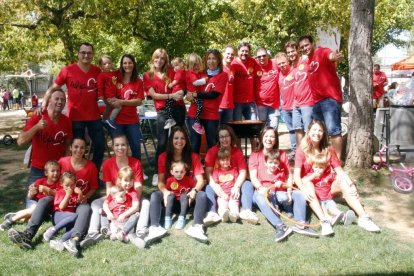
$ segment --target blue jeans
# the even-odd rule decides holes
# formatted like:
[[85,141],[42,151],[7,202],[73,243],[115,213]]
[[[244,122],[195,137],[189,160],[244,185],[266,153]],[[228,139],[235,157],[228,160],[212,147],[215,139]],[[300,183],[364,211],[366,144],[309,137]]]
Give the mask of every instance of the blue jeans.
[[266,126],[269,126],[277,130],[279,123],[279,119],[280,113],[278,108],[274,108],[266,106],[262,106],[258,105],[257,107],[258,115],[258,119],[262,121],[266,121]]
[[312,119],[313,107],[314,106],[304,106],[302,107],[295,107],[293,110],[293,128],[296,130],[303,130],[307,133],[308,127]]
[[[253,205],[253,198],[254,188],[252,184],[249,180],[246,180],[243,184],[241,188],[241,198],[242,210],[251,210]],[[216,195],[214,191],[211,187],[210,185],[206,185],[205,194],[206,192],[207,200],[207,211],[210,212],[217,212],[217,206]]]
[[296,142],[295,131],[293,127],[292,116],[292,110],[282,110],[282,115],[288,129],[289,133],[290,140],[292,151],[295,151],[296,149]]
[[[32,166],[31,166],[28,178],[27,187],[28,187],[32,184],[37,180],[45,177],[43,169],[39,169]],[[27,198],[26,199],[26,208],[29,208],[31,205],[36,204],[37,204],[37,201]]]
[[99,172],[101,167],[103,159],[105,147],[105,141],[104,137],[103,126],[101,120],[97,120],[93,121],[74,121],[72,125],[73,125],[73,137],[85,137],[85,130],[88,129],[88,134],[92,141],[93,147],[93,157],[92,161],[96,166]]
[[[209,120],[201,119],[201,123],[203,126],[205,130],[206,134],[207,146],[207,150],[209,149],[217,143],[217,132],[219,124],[219,120]],[[200,152],[201,142],[201,135],[196,132],[192,127],[195,121],[195,118],[187,117],[187,124],[189,133],[189,137],[191,145],[192,151],[198,153]]]
[[246,120],[257,120],[257,111],[256,104],[255,102],[251,102],[249,103],[237,103],[233,104],[235,105],[233,113],[233,118],[235,121],[242,120],[244,116],[245,121]]
[[336,136],[341,134],[341,110],[342,104],[331,98],[327,98],[320,101],[314,105],[313,110],[313,118],[323,121],[325,123],[327,130],[329,136]]
[[129,145],[131,149],[132,157],[136,158],[141,160],[141,147],[140,149],[141,141],[141,131],[139,122],[134,124],[116,124],[115,123],[116,129],[111,128],[110,132],[112,137],[123,134],[127,137]]
[[231,121],[233,121],[233,109],[219,109],[220,117],[220,124],[225,123]]

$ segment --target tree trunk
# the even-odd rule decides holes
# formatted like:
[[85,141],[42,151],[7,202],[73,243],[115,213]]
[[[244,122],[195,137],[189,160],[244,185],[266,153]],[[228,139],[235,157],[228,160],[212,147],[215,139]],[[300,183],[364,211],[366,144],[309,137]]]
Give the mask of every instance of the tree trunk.
[[349,42],[349,81],[351,109],[349,114],[348,151],[346,162],[346,166],[367,167],[372,165],[373,147],[372,149],[373,129],[372,92],[372,65],[371,50],[374,15],[375,4],[375,0],[351,0],[351,22]]

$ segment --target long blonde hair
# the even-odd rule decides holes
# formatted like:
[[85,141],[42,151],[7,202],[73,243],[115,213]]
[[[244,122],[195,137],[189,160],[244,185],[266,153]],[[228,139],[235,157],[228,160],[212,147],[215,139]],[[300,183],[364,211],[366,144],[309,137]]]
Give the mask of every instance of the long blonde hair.
[[157,58],[163,57],[165,61],[165,63],[161,69],[161,78],[164,82],[168,83],[171,82],[171,81],[168,76],[169,57],[167,52],[166,50],[162,48],[157,48],[152,55],[151,59],[149,63],[150,69],[148,72],[148,74],[151,79],[153,78],[155,73],[154,60]]

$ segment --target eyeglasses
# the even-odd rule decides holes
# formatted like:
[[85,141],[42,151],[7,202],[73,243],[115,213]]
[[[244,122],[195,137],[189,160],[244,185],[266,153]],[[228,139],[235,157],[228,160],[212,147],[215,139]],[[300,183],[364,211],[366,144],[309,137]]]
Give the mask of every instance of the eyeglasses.
[[267,54],[262,55],[258,56],[255,58],[259,59],[267,57]]
[[89,55],[89,56],[93,55],[93,52],[88,52],[82,51],[78,53],[82,55],[82,56],[86,56]]

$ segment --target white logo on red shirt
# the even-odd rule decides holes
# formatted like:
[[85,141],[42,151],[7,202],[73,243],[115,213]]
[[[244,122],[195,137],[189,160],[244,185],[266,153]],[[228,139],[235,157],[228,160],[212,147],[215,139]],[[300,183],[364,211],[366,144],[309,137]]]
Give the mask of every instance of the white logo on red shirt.
[[319,66],[319,62],[317,61],[312,61],[310,64],[309,72],[312,74],[316,72],[318,70]]
[[81,189],[82,192],[84,192],[88,186],[88,181],[84,181],[83,179],[78,179],[76,182],[76,188],[77,186],[80,190]]
[[77,198],[75,197],[70,197],[68,203],[67,208],[75,208],[77,204]]
[[305,81],[307,74],[306,72],[302,72],[298,71],[297,73],[296,71],[295,78],[297,83],[299,83]]
[[60,131],[55,134],[54,141],[53,145],[58,145],[63,143],[64,141],[64,139],[66,135],[63,131]]
[[88,92],[92,92],[96,90],[97,88],[96,83],[97,85],[97,81],[93,78],[89,78],[91,79],[88,79],[87,83],[87,87],[90,88],[92,83],[93,85],[93,89],[88,89]]
[[134,91],[130,89],[129,89],[125,91],[124,94],[123,98],[126,100],[130,100],[132,98],[131,95],[136,95],[138,94]]
[[206,92],[211,90],[215,88],[215,87],[214,83],[210,83],[206,85],[205,90]]

